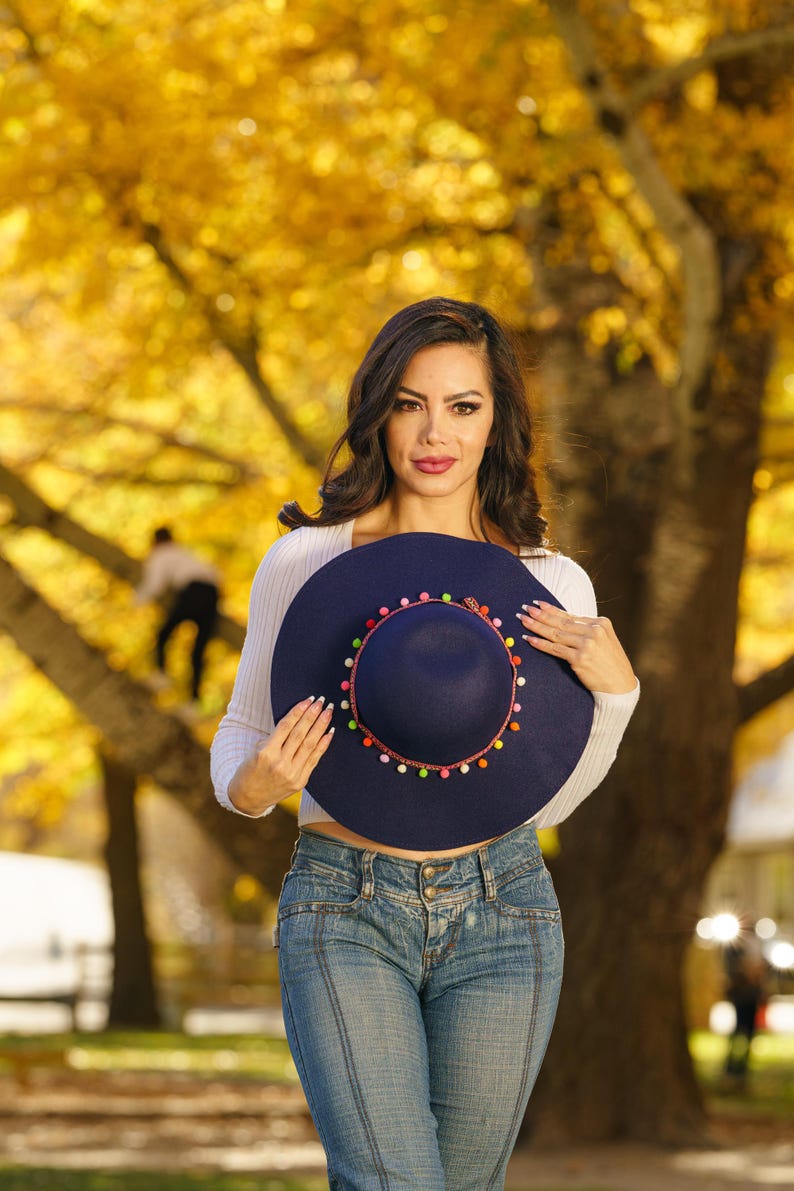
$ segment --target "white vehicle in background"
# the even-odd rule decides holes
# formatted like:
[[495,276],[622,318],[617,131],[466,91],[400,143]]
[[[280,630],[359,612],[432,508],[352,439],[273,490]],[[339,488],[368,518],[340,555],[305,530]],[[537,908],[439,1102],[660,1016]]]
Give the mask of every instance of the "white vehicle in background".
[[81,862],[0,851],[0,904],[4,911],[0,917],[0,1032],[34,1032],[75,1028],[96,1029],[104,1026],[111,981],[111,954],[113,927],[109,885],[106,873],[101,868]]

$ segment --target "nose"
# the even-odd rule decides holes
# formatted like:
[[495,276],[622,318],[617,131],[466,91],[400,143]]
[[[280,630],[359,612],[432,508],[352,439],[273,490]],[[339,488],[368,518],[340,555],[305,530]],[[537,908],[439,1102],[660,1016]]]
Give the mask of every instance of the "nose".
[[424,422],[422,438],[429,445],[436,445],[444,443],[447,439],[446,416],[446,409],[434,410],[428,409]]

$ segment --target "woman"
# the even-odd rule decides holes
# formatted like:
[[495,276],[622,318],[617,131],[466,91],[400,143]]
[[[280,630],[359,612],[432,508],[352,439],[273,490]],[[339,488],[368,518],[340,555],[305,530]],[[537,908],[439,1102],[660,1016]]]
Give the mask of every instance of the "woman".
[[[300,838],[280,903],[282,993],[289,1041],[326,1154],[331,1188],[358,1191],[371,1188],[472,1191],[503,1187],[505,1170],[552,1027],[562,970],[562,935],[556,898],[537,846],[536,828],[560,822],[604,777],[638,697],[638,682],[608,620],[598,617],[591,583],[578,565],[544,547],[544,529],[531,466],[531,425],[519,367],[503,331],[490,313],[476,304],[434,297],[401,310],[380,330],[352,382],[347,427],[332,454],[316,517],[288,504],[279,519],[295,531],[278,541],[265,558],[253,586],[248,634],[232,699],[212,748],[216,796],[232,811],[258,817],[301,788]],[[334,707],[324,702],[330,691],[313,691],[273,723],[268,676],[282,619],[306,581],[349,551],[401,535],[429,533],[493,544],[518,559],[554,598],[514,609],[529,649],[557,658],[593,696],[590,738],[568,777],[527,824],[456,847],[398,847],[333,819],[311,796],[312,773],[333,757]],[[343,447],[350,458],[341,468],[334,466]]]

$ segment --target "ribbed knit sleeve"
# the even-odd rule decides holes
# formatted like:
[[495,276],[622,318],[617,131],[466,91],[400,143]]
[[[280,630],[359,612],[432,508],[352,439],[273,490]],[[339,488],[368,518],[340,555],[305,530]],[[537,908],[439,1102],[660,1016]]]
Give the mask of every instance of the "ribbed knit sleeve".
[[[255,575],[250,596],[248,627],[231,699],[226,714],[219,724],[211,749],[211,773],[217,799],[227,809],[240,813],[229,798],[228,787],[240,764],[263,745],[274,729],[270,692],[271,665],[276,639],[284,616],[295,595],[310,575],[350,546],[350,525],[337,527],[297,529],[279,539],[266,554]],[[306,696],[318,693],[307,691]]]
[[[640,688],[638,682],[633,690],[624,694],[594,693],[594,716],[588,743],[572,774],[558,792],[531,821],[535,827],[550,827],[560,823],[600,784],[614,761],[621,740],[639,698]],[[528,568],[556,597],[566,610],[577,616],[596,617],[598,613],[593,586],[585,571],[572,560],[562,555],[546,555],[539,557],[523,557],[523,561]]]

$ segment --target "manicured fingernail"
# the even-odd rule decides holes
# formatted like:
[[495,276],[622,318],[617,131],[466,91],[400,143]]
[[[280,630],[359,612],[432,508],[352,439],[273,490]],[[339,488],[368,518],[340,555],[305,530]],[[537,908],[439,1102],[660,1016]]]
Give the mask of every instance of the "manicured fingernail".
[[330,716],[333,711],[334,707],[334,703],[329,703],[325,709],[324,715]]
[[325,696],[320,696],[316,701],[317,703],[321,705],[323,704],[325,700]]
[[336,729],[335,730],[335,726],[334,726],[329,729],[328,734],[330,736],[334,734]]

